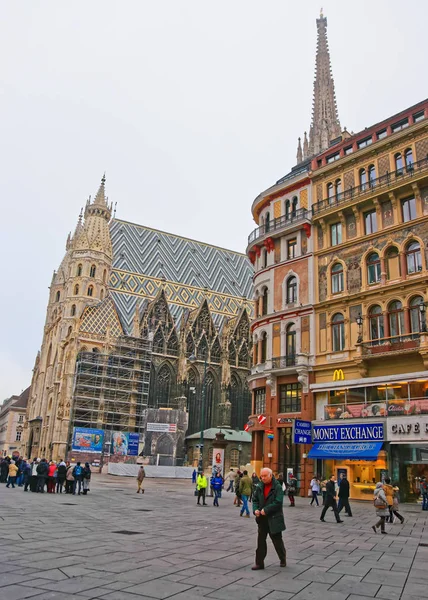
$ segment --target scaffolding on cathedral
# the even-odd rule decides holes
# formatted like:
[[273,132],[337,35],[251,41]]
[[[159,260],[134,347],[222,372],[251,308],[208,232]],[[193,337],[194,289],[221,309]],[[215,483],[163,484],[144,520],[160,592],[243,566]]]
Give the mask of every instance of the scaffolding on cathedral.
[[72,426],[77,427],[101,429],[113,431],[117,430],[140,433],[143,426],[143,411],[147,408],[150,383],[151,355],[151,342],[145,339],[126,336],[121,336],[110,347],[108,352],[80,352],[77,358],[73,402]]

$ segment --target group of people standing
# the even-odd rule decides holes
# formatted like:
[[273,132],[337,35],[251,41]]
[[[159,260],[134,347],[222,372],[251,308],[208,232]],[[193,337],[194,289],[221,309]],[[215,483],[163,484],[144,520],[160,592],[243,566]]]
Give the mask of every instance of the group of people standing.
[[52,461],[48,462],[45,458],[35,458],[30,463],[27,459],[20,457],[13,459],[9,457],[5,457],[0,464],[0,482],[6,483],[6,488],[23,487],[25,492],[29,490],[34,493],[44,493],[46,488],[46,493],[62,493],[64,488],[65,493],[83,495],[88,494],[91,476],[91,468],[87,461],[83,467],[80,462],[74,463],[66,462],[61,459],[57,462]]

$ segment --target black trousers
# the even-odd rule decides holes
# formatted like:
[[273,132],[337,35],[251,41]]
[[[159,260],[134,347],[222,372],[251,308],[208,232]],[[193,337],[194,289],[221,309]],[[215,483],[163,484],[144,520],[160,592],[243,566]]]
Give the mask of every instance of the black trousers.
[[30,491],[33,492],[37,492],[37,482],[38,476],[36,475],[31,475],[30,480]]
[[267,554],[267,536],[269,535],[279,558],[281,562],[286,561],[286,552],[281,532],[272,535],[269,531],[268,518],[265,516],[261,516],[257,518],[258,524],[258,534],[255,565],[264,566],[264,561]]
[[205,502],[206,488],[202,488],[198,490],[198,495],[197,504],[200,504],[200,500],[202,496],[203,504],[207,503]]
[[351,508],[349,502],[349,498],[339,498],[339,504],[338,511],[339,515],[341,511],[344,507],[346,513],[351,517],[352,517],[352,513]]
[[38,475],[37,478],[37,492],[39,493],[43,493],[46,482],[46,480],[45,476],[41,475]]
[[321,520],[324,519],[325,515],[329,507],[333,508],[334,513],[336,518],[336,521],[339,522],[340,520],[340,516],[338,512],[337,504],[335,498],[328,496],[327,495],[326,500],[320,518]]

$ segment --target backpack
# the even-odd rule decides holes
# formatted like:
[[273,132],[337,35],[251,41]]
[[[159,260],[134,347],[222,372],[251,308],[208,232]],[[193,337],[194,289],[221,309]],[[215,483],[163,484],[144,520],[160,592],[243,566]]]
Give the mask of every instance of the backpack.
[[73,471],[73,475],[76,476],[80,476],[82,472],[82,467],[76,465]]

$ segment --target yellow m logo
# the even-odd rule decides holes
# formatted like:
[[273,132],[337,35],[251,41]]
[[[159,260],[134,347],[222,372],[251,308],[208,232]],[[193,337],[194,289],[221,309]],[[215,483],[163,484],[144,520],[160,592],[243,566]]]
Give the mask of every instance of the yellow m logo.
[[334,372],[333,377],[333,381],[340,380],[344,380],[345,378],[344,374],[342,369],[336,369]]

